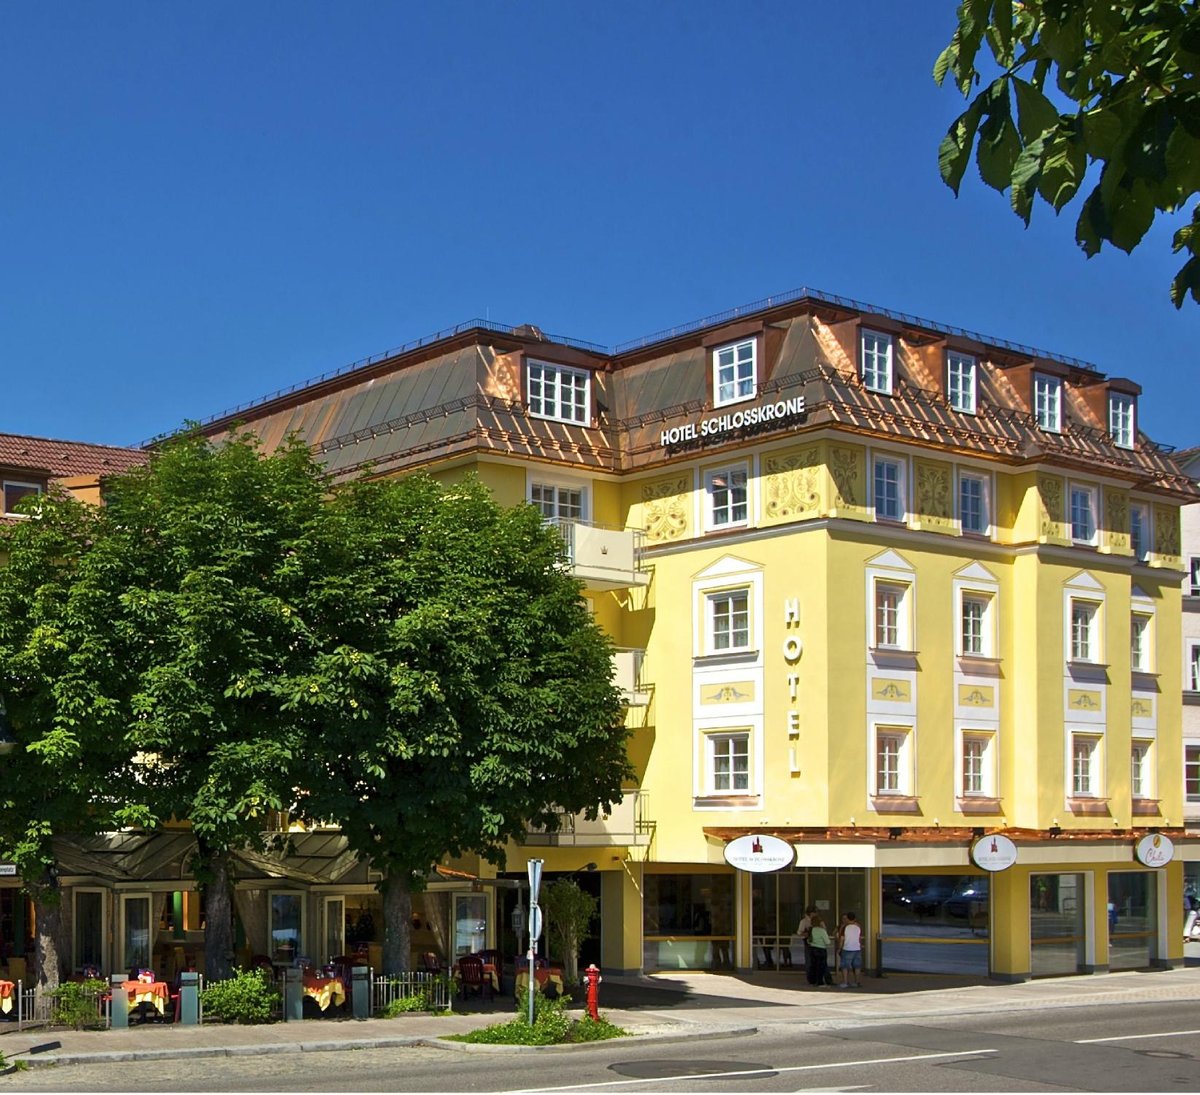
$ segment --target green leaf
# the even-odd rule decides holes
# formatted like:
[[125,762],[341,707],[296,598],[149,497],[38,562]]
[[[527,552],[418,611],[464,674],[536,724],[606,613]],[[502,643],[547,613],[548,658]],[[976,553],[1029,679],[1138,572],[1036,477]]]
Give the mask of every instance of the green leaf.
[[969,161],[982,109],[982,95],[976,98],[969,107],[951,126],[941,144],[939,151],[939,167],[943,180],[957,195],[965,169]]
[[1186,298],[1190,295],[1194,302],[1200,303],[1200,258],[1193,256],[1180,269],[1173,280],[1171,288],[1171,299],[1177,309],[1181,308]]
[[1042,168],[1043,144],[1040,138],[1026,146],[1018,158],[1013,170],[1011,188],[1011,203],[1013,209],[1028,226],[1030,220],[1033,199],[1037,192],[1037,186]]
[[1058,212],[1074,197],[1082,183],[1086,169],[1086,158],[1081,144],[1077,136],[1059,135],[1046,145],[1042,153],[1041,172],[1038,182],[1038,193]]
[[933,77],[938,86],[942,85],[946,76],[952,65],[957,60],[958,54],[957,37],[938,55],[933,68]]
[[1087,256],[1091,257],[1100,251],[1104,241],[1109,238],[1110,226],[1104,210],[1099,187],[1095,187],[1085,201],[1076,225],[1076,240]]
[[981,177],[986,184],[999,191],[1007,189],[1010,185],[1016,161],[1022,150],[1020,139],[1015,126],[1009,117],[993,114],[980,128],[976,159]]
[[1057,109],[1043,93],[1028,82],[1014,76],[1012,80],[1018,111],[1019,128],[1022,139],[1026,144],[1044,135],[1058,124],[1059,116]]
[[1137,178],[1130,185],[1119,187],[1114,193],[1114,198],[1104,202],[1111,224],[1110,239],[1113,244],[1128,254],[1141,241],[1153,222],[1156,210],[1149,185]]

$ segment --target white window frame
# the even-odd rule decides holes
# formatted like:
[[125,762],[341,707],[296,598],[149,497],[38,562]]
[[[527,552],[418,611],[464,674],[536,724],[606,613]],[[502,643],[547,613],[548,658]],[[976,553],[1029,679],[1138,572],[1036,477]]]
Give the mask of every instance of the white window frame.
[[[748,585],[708,591],[704,592],[705,630],[705,653],[719,655],[746,652],[753,650],[754,626],[752,589]],[[721,633],[727,637],[727,645],[719,645],[718,625],[728,620],[728,629],[722,627]],[[744,628],[737,628],[735,624],[739,614],[745,617]],[[740,614],[737,608],[738,601],[745,602]],[[744,638],[742,642],[734,642],[739,638]]]
[[2,481],[0,501],[4,508],[4,516],[26,519],[29,514],[19,514],[10,509],[8,505],[8,491],[9,487],[21,489],[29,493],[24,494],[12,504],[17,504],[31,493],[40,497],[43,492],[40,484],[7,479]]
[[[709,469],[704,472],[704,492],[705,524],[708,531],[744,527],[749,524],[750,506],[750,478],[748,464],[738,463],[722,467]],[[725,481],[724,485],[717,483],[722,477]],[[738,503],[739,480],[741,499]]]
[[[1152,542],[1151,511],[1149,506],[1143,503],[1133,502],[1130,506],[1130,548],[1135,560],[1141,562],[1147,560],[1149,556]],[[1140,526],[1141,532],[1140,537],[1141,541],[1140,546],[1134,531],[1136,526]]]
[[268,932],[267,939],[267,953],[273,958],[278,949],[275,942],[275,919],[274,896],[297,898],[300,917],[299,922],[297,948],[293,956],[307,954],[305,948],[308,944],[306,931],[307,927],[307,896],[303,891],[287,889],[272,889],[267,891]]
[[[872,468],[872,499],[876,520],[903,522],[907,519],[907,475],[906,462],[903,458],[885,453],[877,453],[873,455]],[[885,494],[884,499],[887,504],[887,512],[881,512],[880,469],[892,469],[894,474],[894,496]],[[891,511],[893,501],[895,509]]]
[[[1184,799],[1186,803],[1200,803],[1200,743],[1189,742],[1185,741],[1183,757],[1183,783]],[[1189,791],[1189,782],[1194,787],[1195,791]]]
[[[749,338],[715,348],[712,355],[713,397],[713,407],[720,407],[753,399],[757,393],[757,338]],[[727,374],[727,379],[723,379],[723,374]]]
[[964,413],[975,414],[977,401],[977,364],[974,356],[948,350],[946,357],[946,393],[949,404],[953,409]]
[[[974,589],[961,589],[958,601],[958,654],[964,657],[995,658],[994,594]],[[978,608],[977,620],[972,620],[971,635],[968,628],[968,607]]]
[[[961,729],[958,738],[957,777],[957,792],[959,798],[992,799],[997,797],[996,733],[992,731],[971,727]],[[978,761],[979,788],[968,786],[968,764],[972,757],[972,748],[976,745],[980,747]]]
[[1136,417],[1134,396],[1123,393],[1110,393],[1108,399],[1108,428],[1114,444],[1118,447],[1131,450],[1135,448],[1136,431],[1135,427]]
[[1034,416],[1038,426],[1048,432],[1062,432],[1062,406],[1063,384],[1061,378],[1041,373],[1034,373],[1033,378],[1034,400]]
[[1099,529],[1098,492],[1095,487],[1071,482],[1069,489],[1071,540],[1077,544],[1095,546],[1098,542]]
[[1190,642],[1188,649],[1188,684],[1187,691],[1194,692],[1200,692],[1200,642]]
[[862,328],[860,335],[860,373],[864,387],[870,391],[889,395],[893,393],[894,359],[894,340],[890,334]]
[[[713,796],[744,796],[753,794],[753,779],[754,765],[752,755],[752,732],[748,729],[739,728],[727,729],[723,728],[705,731],[706,794]],[[729,786],[720,787],[721,778],[718,773],[718,760],[722,754],[729,763],[728,772],[723,775]],[[739,770],[736,762],[739,757],[744,759],[744,771]],[[736,748],[740,743],[745,748],[739,752]],[[737,786],[740,777],[744,782],[744,786]]]
[[[1104,734],[1094,731],[1073,730],[1068,733],[1067,746],[1067,797],[1074,799],[1095,799],[1104,798],[1104,763],[1103,756]],[[1085,770],[1080,763],[1084,758],[1088,762]]]
[[1189,571],[1187,595],[1194,596],[1200,596],[1200,556],[1189,556]]
[[1130,617],[1130,662],[1132,672],[1150,673],[1154,671],[1154,614],[1149,612],[1133,611]]
[[1150,738],[1134,737],[1131,742],[1130,765],[1130,779],[1131,797],[1135,799],[1152,799],[1156,798],[1154,774],[1154,740]]
[[1091,664],[1103,664],[1101,645],[1102,630],[1100,626],[1103,603],[1090,597],[1073,596],[1069,599],[1068,622],[1069,661],[1078,663]]
[[[529,502],[536,507],[548,522],[583,521],[588,520],[588,490],[586,484],[578,481],[567,481],[540,478],[529,483]],[[571,505],[569,499],[564,506],[563,494],[578,494],[578,507]],[[571,511],[577,508],[577,513]]]
[[912,635],[912,583],[890,578],[876,578],[872,585],[872,621],[871,646],[874,650],[911,652],[913,648]]
[[[869,786],[871,797],[915,797],[915,726],[892,722],[878,722],[871,727]],[[886,754],[887,759],[894,758],[894,764],[880,765],[885,756],[885,745],[889,747]]]
[[[959,471],[959,487],[957,495],[959,524],[960,532],[968,535],[991,536],[990,503],[990,477],[984,474],[965,471]],[[981,519],[981,527],[969,526],[966,515],[968,511],[964,498],[964,487],[968,482],[978,487],[979,515]]]
[[530,358],[526,363],[526,390],[529,412],[532,417],[587,426],[591,420],[591,373],[585,370]]

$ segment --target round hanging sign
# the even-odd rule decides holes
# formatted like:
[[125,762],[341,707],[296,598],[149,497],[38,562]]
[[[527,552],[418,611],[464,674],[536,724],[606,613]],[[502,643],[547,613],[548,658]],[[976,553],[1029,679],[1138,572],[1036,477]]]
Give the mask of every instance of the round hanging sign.
[[732,839],[724,848],[724,857],[727,863],[738,869],[754,873],[765,873],[775,871],[793,865],[796,852],[790,843],[774,836],[750,834]]
[[976,865],[986,871],[995,872],[1004,870],[1014,865],[1017,859],[1017,849],[1012,840],[1000,834],[993,834],[981,838],[974,843],[971,850],[971,856]]
[[1136,846],[1136,858],[1144,865],[1155,868],[1164,866],[1173,859],[1173,845],[1170,839],[1162,834],[1152,833],[1142,838]]

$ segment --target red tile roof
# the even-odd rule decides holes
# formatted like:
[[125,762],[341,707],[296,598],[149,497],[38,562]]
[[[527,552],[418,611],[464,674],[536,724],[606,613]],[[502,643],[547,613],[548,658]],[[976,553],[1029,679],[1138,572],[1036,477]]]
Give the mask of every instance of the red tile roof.
[[149,453],[136,449],[3,433],[0,433],[0,466],[43,471],[55,478],[94,474],[115,474],[146,463]]

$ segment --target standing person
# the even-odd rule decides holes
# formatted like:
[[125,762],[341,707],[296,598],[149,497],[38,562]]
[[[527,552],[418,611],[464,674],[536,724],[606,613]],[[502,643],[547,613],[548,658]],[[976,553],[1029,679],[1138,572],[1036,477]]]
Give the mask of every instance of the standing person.
[[833,982],[828,965],[828,949],[830,945],[830,937],[819,914],[814,912],[811,919],[811,926],[809,940],[809,945],[813,960],[813,984],[832,986]]
[[855,912],[849,912],[845,914],[843,925],[839,932],[841,938],[840,953],[840,964],[843,988],[849,988],[852,974],[854,987],[861,987],[862,945],[862,927],[857,923]]
[[812,916],[815,911],[815,906],[809,905],[804,910],[804,914],[797,927],[795,935],[801,940],[803,951],[804,966],[808,983],[812,985],[817,983],[814,978],[810,946],[810,935],[812,923]]

